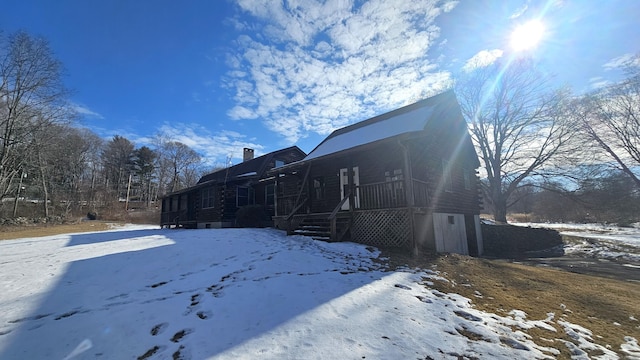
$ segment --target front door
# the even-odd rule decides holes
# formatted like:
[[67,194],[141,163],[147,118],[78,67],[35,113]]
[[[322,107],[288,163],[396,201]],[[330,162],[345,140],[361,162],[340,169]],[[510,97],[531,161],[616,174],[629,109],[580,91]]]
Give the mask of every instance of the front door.
[[[340,179],[341,199],[343,199],[348,192],[350,187],[348,169],[343,167],[340,171]],[[359,186],[359,167],[352,167],[353,174],[353,178],[354,186],[357,187]],[[354,200],[356,209],[360,207],[359,200],[359,189],[356,188],[355,195],[354,193],[355,198]],[[348,199],[341,207],[342,210],[350,210],[350,205]]]

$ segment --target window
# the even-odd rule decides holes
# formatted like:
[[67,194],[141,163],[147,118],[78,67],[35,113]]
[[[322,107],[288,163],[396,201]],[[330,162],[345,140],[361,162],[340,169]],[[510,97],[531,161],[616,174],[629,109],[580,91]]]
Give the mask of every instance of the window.
[[284,161],[276,159],[275,162],[275,164],[274,168],[277,168],[285,165]]
[[171,206],[170,207],[172,212],[178,211],[178,198],[176,197],[171,197],[170,202],[171,202]]
[[273,207],[275,204],[275,186],[274,184],[270,184],[265,187],[265,205],[268,207]]
[[403,176],[402,169],[396,169],[392,171],[385,171],[385,181],[388,182],[403,180]]
[[314,200],[323,200],[325,195],[325,184],[324,177],[315,177],[313,180],[313,188]]
[[187,194],[184,194],[180,196],[180,201],[179,206],[180,210],[186,210],[187,208],[187,203],[188,201]]
[[211,187],[207,188],[202,189],[202,208],[213,208],[215,204],[215,188]]
[[443,175],[442,179],[443,183],[442,185],[444,190],[448,192],[452,192],[453,188],[451,172],[449,161],[443,159],[442,161]]
[[464,186],[466,190],[471,190],[471,172],[465,169],[463,173],[464,179]]
[[448,218],[448,224],[453,225],[455,225],[455,217],[451,215],[449,215]]
[[254,189],[247,187],[237,187],[236,192],[236,206],[239,207],[254,204],[255,202],[254,193]]

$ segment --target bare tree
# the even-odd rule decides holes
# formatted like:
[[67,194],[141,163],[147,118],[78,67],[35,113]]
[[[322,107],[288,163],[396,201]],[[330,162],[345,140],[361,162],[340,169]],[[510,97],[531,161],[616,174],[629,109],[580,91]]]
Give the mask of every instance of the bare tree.
[[[574,102],[573,113],[574,117],[581,126],[584,135],[600,150],[603,156],[603,161],[611,163],[629,177],[640,189],[640,173],[638,169],[640,165],[640,68],[629,65],[626,69],[627,77],[622,81],[609,86],[590,94],[586,95]],[[640,60],[640,56],[636,56],[636,60]]]
[[168,141],[163,143],[160,152],[160,156],[170,170],[170,179],[168,191],[172,192],[188,186],[195,185],[197,179],[192,175],[196,173],[196,169],[200,166],[201,160],[200,155],[188,146],[180,142],[174,141]]
[[0,38],[0,199],[14,192],[10,189],[15,185],[15,177],[21,177],[27,155],[34,150],[33,135],[53,124],[70,119],[73,115],[66,101],[69,93],[62,83],[62,65],[53,55],[46,40],[32,37],[24,32],[19,32]]
[[542,174],[546,165],[567,145],[572,132],[565,115],[567,93],[562,91],[554,91],[547,80],[528,59],[516,59],[479,68],[463,75],[457,80],[456,91],[463,114],[468,122],[473,140],[479,154],[483,169],[487,178],[482,187],[487,201],[493,210],[495,221],[506,222],[506,215],[510,197],[526,179]]
[[105,142],[103,139],[93,132],[87,129],[80,129],[79,133],[82,138],[82,143],[86,144],[87,148],[85,155],[85,171],[83,175],[82,187],[83,197],[92,210],[95,210],[97,200],[97,196],[100,185],[99,181],[99,177],[103,170],[101,158]]

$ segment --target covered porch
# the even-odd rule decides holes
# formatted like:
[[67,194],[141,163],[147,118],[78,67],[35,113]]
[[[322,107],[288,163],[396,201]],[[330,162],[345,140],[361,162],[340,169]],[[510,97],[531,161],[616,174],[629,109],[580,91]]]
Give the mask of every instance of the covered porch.
[[[398,247],[413,249],[416,245],[414,233],[418,231],[424,234],[424,230],[417,229],[414,219],[417,214],[426,214],[432,203],[429,183],[423,180],[401,176],[393,180],[362,183],[367,177],[359,175],[357,167],[351,167],[353,171],[348,171],[349,167],[340,169],[340,184],[334,189],[341,195],[331,202],[329,207],[324,203],[318,205],[318,188],[314,188],[312,165],[308,164],[280,175],[276,179],[277,187],[275,225],[291,234],[305,235],[327,241],[350,241],[385,247]],[[405,168],[404,174],[411,174],[410,170]],[[330,208],[332,211],[317,211]]]

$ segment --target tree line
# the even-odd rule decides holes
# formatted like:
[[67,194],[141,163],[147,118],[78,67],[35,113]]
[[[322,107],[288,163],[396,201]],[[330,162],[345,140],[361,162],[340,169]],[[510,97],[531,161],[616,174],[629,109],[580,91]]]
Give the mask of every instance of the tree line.
[[76,126],[74,121],[77,116],[69,100],[71,92],[62,85],[63,66],[54,56],[46,40],[21,31],[8,35],[0,33],[0,200],[2,216],[15,216],[29,204],[34,208],[28,215],[49,217],[53,213],[64,214],[108,208],[123,209],[134,203],[138,206],[151,207],[163,194],[196,184],[203,171],[200,155],[188,146],[161,135],[156,136],[153,145],[137,147],[127,138],[117,135],[106,141],[90,130]]

